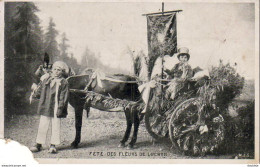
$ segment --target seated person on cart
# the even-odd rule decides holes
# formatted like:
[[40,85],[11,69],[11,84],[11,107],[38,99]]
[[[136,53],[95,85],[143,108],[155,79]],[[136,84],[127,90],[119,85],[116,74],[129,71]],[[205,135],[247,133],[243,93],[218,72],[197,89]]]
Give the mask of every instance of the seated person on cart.
[[[171,70],[167,70],[163,71],[169,76],[169,78],[173,80],[167,85],[169,86],[166,91],[166,98],[169,98],[174,99],[177,92],[183,87],[186,80],[192,78],[193,74],[193,71],[191,67],[188,63],[188,61],[190,57],[188,48],[183,47],[178,50],[178,54],[177,56],[179,60],[179,64],[178,62]],[[148,105],[150,90],[152,87],[156,87],[154,86],[154,82],[149,82],[151,83],[141,85],[139,88],[140,92],[142,92],[142,96],[145,104],[145,107],[142,113],[145,113],[147,109]],[[152,73],[153,79],[154,77],[156,81],[156,76],[158,77],[156,74]],[[161,63],[156,61],[155,66],[158,64],[160,65]],[[156,71],[156,67],[154,67],[153,72]],[[157,68],[160,69],[161,69],[161,67]]]
[[178,62],[171,70],[167,70],[167,68],[165,71],[169,76],[172,81],[168,84],[169,86],[166,91],[166,98],[169,99],[174,99],[176,95],[176,93],[182,89],[184,85],[187,80],[192,78],[193,76],[193,71],[191,67],[188,63],[190,57],[188,48],[182,47],[184,48],[181,48],[177,51],[179,52],[177,56],[179,60],[179,64]]

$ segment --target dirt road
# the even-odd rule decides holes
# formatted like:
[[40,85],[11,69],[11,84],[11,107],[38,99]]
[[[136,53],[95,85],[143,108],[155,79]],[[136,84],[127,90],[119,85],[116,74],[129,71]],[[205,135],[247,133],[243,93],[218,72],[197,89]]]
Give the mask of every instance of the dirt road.
[[[90,117],[86,119],[86,112],[84,112],[83,119],[82,133],[81,142],[78,149],[72,149],[69,144],[74,140],[75,134],[74,110],[70,107],[68,117],[62,120],[62,131],[61,136],[62,142],[60,146],[58,146],[58,154],[49,154],[48,151],[49,142],[44,146],[44,150],[34,154],[34,158],[64,158],[97,159],[189,159],[193,157],[185,156],[170,148],[172,146],[168,143],[155,142],[145,129],[144,122],[141,123],[137,142],[133,150],[128,150],[125,148],[118,148],[120,141],[123,137],[126,126],[126,124],[123,113],[108,113],[99,111],[93,109],[90,113]],[[35,115],[18,115],[5,121],[5,137],[10,138],[28,147],[32,146],[35,142],[39,120],[39,116]],[[217,156],[209,155],[205,157],[194,157],[196,158],[204,158],[208,159],[217,158],[231,158],[231,155],[227,156]],[[50,136],[50,128],[49,130],[48,140]]]

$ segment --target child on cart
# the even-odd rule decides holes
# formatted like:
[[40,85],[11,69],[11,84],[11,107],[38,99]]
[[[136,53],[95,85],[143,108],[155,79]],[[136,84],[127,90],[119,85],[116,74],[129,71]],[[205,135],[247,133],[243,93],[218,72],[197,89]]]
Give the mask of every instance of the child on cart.
[[169,98],[173,100],[175,98],[176,94],[184,85],[187,80],[192,78],[193,76],[193,71],[191,67],[188,63],[190,57],[188,48],[183,47],[178,50],[178,55],[177,55],[179,62],[170,70],[165,70],[165,72],[169,75],[172,80],[168,85],[170,85],[169,86],[166,91],[166,98]]
[[[192,78],[193,74],[193,71],[191,67],[188,63],[188,61],[190,57],[188,48],[183,47],[178,50],[178,54],[177,56],[179,61],[171,70],[167,70],[167,68],[164,72],[170,77],[168,78],[173,80],[168,84],[168,87],[166,91],[166,95],[165,95],[167,99],[174,99],[176,95],[176,94],[183,86],[186,80]],[[142,97],[144,101],[145,105],[145,107],[142,113],[145,114],[148,106],[148,102],[150,97],[150,89],[156,87],[156,81],[152,80],[151,82],[139,86],[139,91],[142,92]],[[151,75],[156,77],[158,75]],[[163,64],[161,63],[156,63],[159,64]],[[161,68],[162,67],[158,68],[161,69]]]

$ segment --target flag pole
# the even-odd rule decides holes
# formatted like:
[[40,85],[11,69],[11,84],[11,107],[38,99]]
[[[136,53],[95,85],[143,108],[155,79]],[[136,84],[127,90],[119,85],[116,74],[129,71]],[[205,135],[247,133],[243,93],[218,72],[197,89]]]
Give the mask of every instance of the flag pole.
[[[164,48],[163,51],[161,54],[161,61],[162,59],[161,66],[162,66],[161,69],[162,67],[161,72],[161,97],[163,100],[163,86],[162,81],[163,83],[162,79],[163,81],[164,66]],[[162,15],[164,15],[164,2],[162,2]]]
[[[164,53],[161,53],[162,63],[161,61],[162,68],[161,75],[161,79],[163,79],[163,74],[164,66],[163,68],[164,62]],[[162,15],[164,15],[164,2],[162,2]],[[163,88],[163,87],[162,86],[162,88]]]
[[175,13],[181,12],[184,10],[175,10],[173,11],[167,11],[154,13],[142,14],[142,16],[146,16],[153,15],[161,14],[164,13],[162,14]]
[[164,2],[162,2],[162,15],[164,15]]

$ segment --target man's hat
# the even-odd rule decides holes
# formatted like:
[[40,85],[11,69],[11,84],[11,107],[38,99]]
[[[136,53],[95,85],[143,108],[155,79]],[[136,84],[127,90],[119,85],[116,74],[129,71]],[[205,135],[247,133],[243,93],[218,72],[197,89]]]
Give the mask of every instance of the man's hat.
[[49,63],[49,59],[50,61],[49,55],[45,52],[44,59],[44,63],[45,61],[48,65]]
[[183,48],[179,48],[178,51],[178,56],[177,54],[178,60],[181,55],[186,55],[189,61],[189,58],[190,60],[189,49],[185,47],[181,47]]

